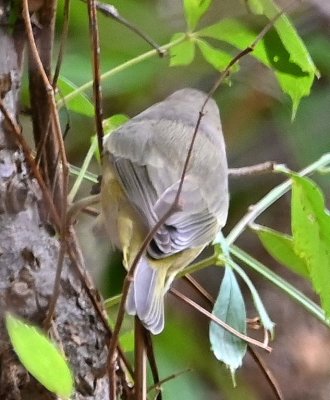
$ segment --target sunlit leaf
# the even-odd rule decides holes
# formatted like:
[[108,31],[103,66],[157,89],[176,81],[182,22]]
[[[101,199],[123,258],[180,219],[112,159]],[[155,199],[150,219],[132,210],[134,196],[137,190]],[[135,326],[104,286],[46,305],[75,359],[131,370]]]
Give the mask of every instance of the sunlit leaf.
[[[195,52],[195,42],[192,38],[186,37],[186,39],[178,44],[174,46],[170,49],[170,66],[178,66],[189,65],[194,60]],[[172,36],[171,41],[175,41],[181,38],[187,36],[182,33],[178,33]]]
[[129,120],[129,117],[127,115],[123,114],[115,114],[108,118],[103,120],[103,127],[105,136],[109,134],[116,129],[125,123]]
[[318,186],[308,178],[300,177],[296,175],[292,177],[293,181],[292,194],[292,229],[294,240],[295,252],[306,262],[313,285],[317,293],[319,293],[323,307],[327,315],[330,316],[330,216],[328,211],[325,206],[324,196]]
[[203,16],[210,6],[213,0],[184,0],[184,8],[186,21],[188,26],[189,30],[193,31],[201,18]]
[[[300,38],[295,31],[291,31],[283,21],[288,37],[284,39],[283,28],[269,31],[262,40],[258,42],[251,55],[256,58],[269,68],[273,69],[275,74],[282,89],[286,93],[291,97],[293,105],[293,116],[302,97],[307,96],[310,92],[316,70],[307,50]],[[253,44],[259,33],[238,20],[232,19],[227,19],[219,22],[204,29],[199,32],[199,36],[208,37],[229,43],[240,50],[244,50]],[[283,41],[291,43],[289,45]],[[286,17],[284,21],[288,21]]]
[[69,398],[72,394],[74,389],[73,376],[63,354],[60,351],[54,343],[52,343],[42,331],[36,327],[26,323],[7,312],[6,317],[6,325],[9,336],[14,349],[21,362],[31,375],[41,383],[45,388],[63,398]]
[[[68,100],[65,104],[68,109],[75,112],[85,115],[89,117],[94,117],[94,106],[88,98],[84,93],[79,93],[78,95]],[[69,80],[62,76],[61,76],[58,81],[57,85],[59,89],[59,94],[58,98],[60,99],[64,97],[77,89],[77,86]]]
[[224,70],[232,59],[232,55],[231,55],[224,51],[213,47],[207,42],[205,40],[199,39],[196,42],[203,56],[203,58],[217,70],[221,71]]
[[276,260],[280,263],[286,266],[294,272],[303,277],[309,279],[309,275],[307,266],[304,260],[298,256],[295,252],[294,247],[294,242],[293,237],[259,225],[254,225],[254,229],[259,238],[266,249],[272,256]]
[[[289,62],[300,67],[302,71],[306,73],[310,77],[312,85],[314,75],[318,76],[319,74],[304,43],[298,34],[294,26],[286,15],[283,14],[275,20],[274,26],[280,39],[290,56]],[[260,5],[262,6],[264,15],[270,20],[277,17],[281,9],[275,4],[273,0],[259,0]],[[294,116],[300,101],[301,97],[309,95],[308,86],[301,92],[297,92],[295,97],[292,97],[293,103],[293,116]]]
[[[242,333],[246,334],[246,313],[244,301],[241,292],[234,274],[230,267],[226,267],[225,272],[217,299],[214,306],[213,313],[215,316]],[[212,321],[210,322],[210,341],[212,349],[217,359],[225,363],[233,375],[237,368],[242,365],[242,360],[246,352],[247,347],[245,342]]]
[[263,5],[262,5],[260,0],[245,0],[245,2],[249,10],[253,13],[257,15],[259,15],[263,14]]
[[[124,114],[116,114],[102,121],[104,132],[105,137],[110,134],[116,129],[118,128],[129,120],[129,117]],[[99,149],[97,145],[97,136],[93,135],[91,139],[91,144],[90,149],[92,149],[92,152],[97,160],[100,161],[100,158]]]

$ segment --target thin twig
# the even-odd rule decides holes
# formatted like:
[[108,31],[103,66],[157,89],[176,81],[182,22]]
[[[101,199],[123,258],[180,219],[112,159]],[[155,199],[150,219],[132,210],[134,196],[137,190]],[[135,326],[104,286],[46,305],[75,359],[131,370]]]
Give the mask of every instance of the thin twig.
[[48,331],[51,325],[51,322],[53,318],[56,306],[56,303],[59,295],[60,289],[61,274],[63,269],[65,252],[66,248],[66,242],[65,240],[61,240],[60,244],[59,253],[57,264],[53,290],[52,296],[49,302],[48,307],[47,314],[45,319],[43,323],[44,329]]
[[28,7],[28,0],[23,0],[23,17],[28,38],[28,41],[32,55],[37,66],[37,69],[44,83],[44,86],[47,93],[54,125],[54,130],[59,148],[59,152],[61,160],[61,164],[63,180],[63,196],[61,208],[62,224],[61,232],[65,230],[65,224],[63,223],[65,219],[67,198],[68,176],[68,166],[64,144],[62,138],[61,129],[55,99],[53,87],[50,83],[41,61],[34,38]]
[[[177,373],[172,374],[169,376],[159,381],[158,384],[155,384],[149,387],[148,388],[148,393],[152,390],[159,390],[157,391],[161,392],[161,386],[165,383],[176,378],[181,375],[192,371],[191,367]],[[158,397],[157,400],[159,400]]]
[[71,0],[65,0],[64,2],[63,19],[63,26],[61,35],[59,51],[54,73],[52,83],[53,88],[55,89],[60,73],[60,71],[63,59],[64,51],[68,35],[69,25],[70,8]]
[[270,352],[273,350],[268,345],[241,333],[227,324],[223,321],[219,319],[192,300],[175,289],[171,287],[170,291],[173,295],[183,301],[187,304],[194,308],[206,316],[211,320],[225,329],[229,332],[246,342],[266,350],[266,351]]
[[[155,385],[159,385],[160,379],[155,355],[153,345],[151,334],[147,329],[144,329],[144,334],[145,343],[149,365],[152,373],[153,379]],[[160,390],[155,400],[162,400],[162,393]]]
[[117,9],[112,5],[96,1],[96,5],[97,9],[105,15],[114,19],[118,22],[128,28],[139,36],[155,49],[161,57],[165,55],[166,51],[159,46],[153,39],[133,24],[120,15]]
[[[71,226],[69,229],[68,237],[70,240],[67,247],[67,252],[70,259],[87,294],[103,325],[110,339],[112,335],[112,332],[108,322],[107,316],[103,309],[101,305],[100,300],[94,287],[90,279],[86,273],[86,268],[84,265],[83,256],[80,248],[75,245],[77,242],[76,235]],[[118,350],[119,354],[131,376],[133,376],[133,371],[130,364],[124,354],[120,346],[118,346]]]
[[146,400],[147,396],[147,370],[147,362],[144,334],[145,329],[138,317],[136,317],[134,322],[135,326],[135,331],[134,337],[135,341],[134,348],[135,353],[134,362],[135,368],[134,372],[135,394],[135,400]]
[[96,0],[87,0],[89,23],[90,38],[91,42],[92,52],[93,78],[93,86],[95,117],[97,139],[98,141],[98,147],[101,158],[103,154],[103,138],[104,134],[102,121],[103,121],[102,94],[101,82],[100,77],[100,45],[98,25],[97,19],[96,8]]
[[67,220],[69,225],[73,223],[78,214],[83,210],[89,206],[96,204],[100,202],[100,194],[96,195],[93,195],[85,197],[74,202],[69,208],[67,214]]
[[[283,397],[281,397],[281,391],[275,377],[274,376],[262,358],[250,344],[248,344],[248,349],[251,355],[259,367],[269,383],[275,395],[278,400],[283,400]],[[185,276],[186,279],[193,288],[198,291],[199,295],[200,293],[204,299],[208,301],[212,307],[214,303],[214,300],[210,294],[193,278],[190,276]],[[247,319],[247,324],[256,324],[257,321],[261,321],[259,317],[252,319]]]
[[262,373],[268,382],[271,387],[274,394],[278,400],[284,400],[284,397],[277,381],[273,374],[266,364],[262,358],[256,351],[252,346],[248,345],[248,350],[250,354],[256,363],[259,367]]
[[269,161],[267,162],[266,162],[250,166],[243,167],[239,168],[232,168],[228,170],[228,174],[231,176],[236,177],[255,175],[265,174],[267,173],[274,172],[274,170],[275,162]]
[[282,9],[279,13],[274,16],[265,26],[257,36],[255,40],[250,45],[240,52],[229,62],[227,66],[216,81],[209,92],[207,102],[210,97],[212,97],[215,92],[224,80],[229,74],[232,67],[242,58],[248,54],[254,51],[256,46],[263,38],[274,25],[277,20],[283,15],[284,11]]
[[215,301],[213,297],[205,290],[199,282],[190,275],[188,274],[183,277],[183,279],[187,281],[211,306],[213,306]]
[[173,213],[179,203],[179,199],[181,194],[184,180],[191,156],[196,137],[207,101],[205,101],[202,106],[195,127],[190,145],[188,150],[180,180],[179,186],[174,200],[167,212],[160,218],[154,227],[150,231],[145,238],[138,252],[137,253],[127,274],[124,281],[121,301],[119,307],[118,314],[110,345],[108,358],[109,376],[113,376],[113,372],[114,368],[113,361],[115,354],[116,347],[118,343],[119,334],[124,317],[125,309],[125,305],[130,285],[134,278],[135,271],[139,261],[143,255],[154,235],[157,231]]
[[[67,205],[68,177],[68,172],[69,172],[65,149],[60,126],[59,118],[56,106],[54,91],[42,64],[34,38],[29,12],[28,7],[28,0],[23,0],[23,17],[28,38],[28,41],[32,55],[37,66],[37,69],[43,81],[45,89],[47,93],[48,99],[50,106],[51,117],[54,125],[54,131],[58,146],[59,146],[59,154],[61,162],[61,176],[63,184],[62,191],[62,204],[60,204],[60,224],[59,229],[61,237],[61,245],[64,246],[67,229],[67,219],[66,215]],[[59,293],[61,273],[63,267],[64,253],[64,249],[61,248],[59,255],[59,260],[55,277],[54,288],[47,319],[53,314]],[[59,170],[58,168],[55,174],[54,181],[56,181],[56,177]]]
[[36,165],[39,167],[41,159],[45,146],[46,143],[49,137],[50,132],[50,128],[51,122],[50,124],[50,119],[48,119],[47,125],[44,133],[41,138],[41,139],[37,144],[37,146],[35,160]]
[[[291,179],[286,181],[272,189],[268,194],[252,207],[251,206],[249,210],[241,220],[235,225],[227,236],[226,241],[228,245],[232,245],[248,226],[261,214],[288,191],[290,190],[292,183]],[[329,164],[330,162],[330,153],[326,153],[319,159],[299,172],[297,173],[301,176],[309,175],[311,173],[315,171],[319,168]]]

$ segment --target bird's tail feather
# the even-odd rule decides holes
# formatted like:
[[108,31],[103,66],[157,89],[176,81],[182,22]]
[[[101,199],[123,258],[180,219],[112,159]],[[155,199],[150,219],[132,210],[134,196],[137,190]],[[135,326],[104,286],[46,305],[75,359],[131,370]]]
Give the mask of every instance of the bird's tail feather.
[[164,296],[166,291],[165,287],[166,279],[166,270],[161,269],[156,269],[150,266],[146,258],[142,257],[137,266],[135,273],[134,281],[131,283],[126,304],[126,310],[129,315],[137,315],[143,324],[151,333],[156,334],[160,333],[164,327]]

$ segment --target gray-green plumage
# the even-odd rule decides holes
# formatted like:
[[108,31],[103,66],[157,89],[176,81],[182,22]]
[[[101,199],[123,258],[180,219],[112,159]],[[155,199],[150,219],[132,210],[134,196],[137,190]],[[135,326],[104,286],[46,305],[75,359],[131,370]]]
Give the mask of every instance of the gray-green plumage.
[[[130,292],[127,307],[128,313],[137,314],[146,327],[154,333],[161,331],[164,325],[163,306],[163,297],[176,274],[192,261],[206,245],[214,239],[217,232],[225,225],[228,209],[228,189],[226,153],[218,108],[214,100],[210,99],[207,104],[198,131],[179,200],[179,209],[174,212],[157,232],[149,246],[145,256],[140,260]],[[134,225],[138,227],[140,238],[153,227],[173,203],[179,184],[186,158],[202,105],[206,98],[206,94],[194,89],[183,89],[174,93],[163,101],[152,106],[132,119],[109,136],[105,142],[105,161],[112,172],[113,180],[118,179],[126,201],[132,208]],[[127,251],[130,246],[113,237],[113,242]],[[104,197],[103,201],[106,217],[111,211],[109,205],[104,203],[110,201]],[[115,229],[111,229],[112,235],[116,234]]]

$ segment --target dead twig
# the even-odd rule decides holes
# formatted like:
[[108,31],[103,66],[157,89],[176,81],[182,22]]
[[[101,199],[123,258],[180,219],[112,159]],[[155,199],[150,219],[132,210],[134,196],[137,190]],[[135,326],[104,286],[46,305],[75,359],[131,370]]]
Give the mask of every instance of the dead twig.
[[170,291],[173,295],[200,312],[206,316],[211,320],[231,333],[241,339],[247,343],[254,345],[263,349],[269,352],[273,350],[269,347],[267,343],[263,343],[244,334],[243,334],[230,326],[213,315],[213,314],[206,310],[195,302],[175,289],[171,287]]
[[135,33],[148,43],[151,47],[155,49],[161,57],[165,55],[166,51],[159,46],[153,39],[133,24],[120,15],[117,9],[112,5],[95,1],[96,8],[105,15],[114,19]]
[[103,138],[104,134],[102,120],[103,122],[102,94],[102,91],[100,75],[100,47],[99,34],[96,10],[96,0],[87,0],[87,4],[89,21],[89,28],[92,53],[93,79],[93,87],[95,116],[96,132],[97,136],[99,153],[102,158],[103,152]]
[[284,397],[282,392],[275,377],[262,358],[257,352],[255,349],[250,346],[248,346],[248,350],[250,354],[256,363],[259,367],[262,373],[268,382],[274,394],[278,400],[284,400]]
[[52,83],[53,88],[55,89],[60,73],[60,71],[63,59],[64,51],[67,39],[68,34],[69,24],[70,8],[71,0],[65,0],[64,2],[63,19],[63,26],[61,35],[59,51],[54,73]]
[[247,176],[264,174],[274,172],[274,168],[276,164],[275,162],[269,161],[267,162],[266,162],[250,166],[243,167],[239,168],[232,168],[228,170],[229,175],[235,177]]

